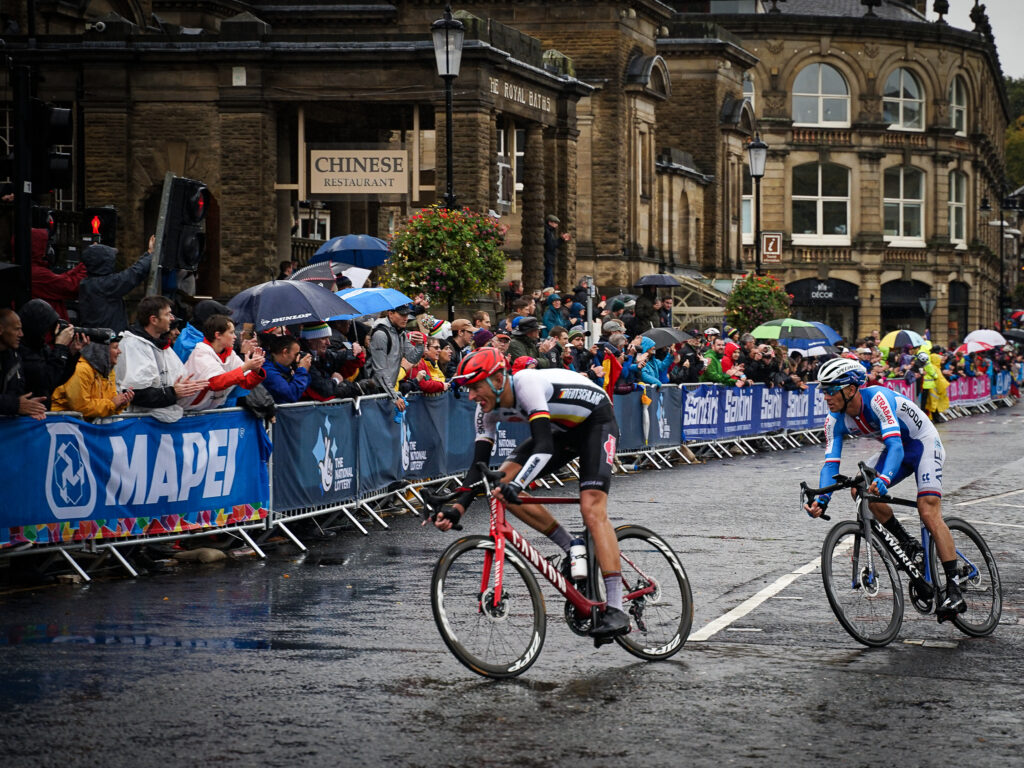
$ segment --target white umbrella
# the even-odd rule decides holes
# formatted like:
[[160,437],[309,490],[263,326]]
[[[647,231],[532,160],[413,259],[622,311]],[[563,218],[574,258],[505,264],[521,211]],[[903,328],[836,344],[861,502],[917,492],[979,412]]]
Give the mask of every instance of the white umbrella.
[[807,349],[803,354],[809,357],[814,357],[828,355],[838,355],[840,351],[837,347],[828,345],[816,345]]
[[964,339],[965,342],[977,341],[997,347],[1003,346],[1007,343],[1005,338],[997,331],[990,329],[981,329],[970,332]]

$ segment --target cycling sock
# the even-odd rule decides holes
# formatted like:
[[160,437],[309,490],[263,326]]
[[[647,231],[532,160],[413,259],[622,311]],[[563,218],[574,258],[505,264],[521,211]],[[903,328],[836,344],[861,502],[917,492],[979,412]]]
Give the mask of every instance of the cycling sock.
[[573,538],[570,532],[560,524],[556,523],[555,528],[551,531],[546,533],[549,539],[559,546],[563,551],[568,552]]
[[603,576],[607,600],[607,608],[614,608],[622,611],[622,583],[621,572],[610,572]]
[[883,526],[895,536],[901,545],[908,543],[911,539],[910,535],[893,514],[887,522],[883,523]]
[[947,561],[943,561],[942,564],[947,580],[955,579],[958,576],[957,559]]

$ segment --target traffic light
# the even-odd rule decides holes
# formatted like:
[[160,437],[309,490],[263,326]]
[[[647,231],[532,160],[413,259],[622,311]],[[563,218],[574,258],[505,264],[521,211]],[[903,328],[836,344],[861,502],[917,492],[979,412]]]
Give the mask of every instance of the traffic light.
[[89,240],[93,243],[100,243],[112,247],[116,247],[117,209],[111,207],[97,207],[93,208],[86,208],[83,215],[84,225],[83,239]]
[[70,146],[73,142],[73,127],[70,109],[56,107],[36,99],[31,99],[31,154],[32,160],[31,179],[34,193],[42,193],[54,189],[70,187],[72,180],[72,162],[70,153],[60,151],[60,147]]
[[197,270],[205,252],[205,240],[204,223],[209,201],[209,191],[203,183],[195,180],[175,177],[171,181],[171,187],[164,219],[163,236],[161,244],[161,266],[166,269],[183,269],[193,271]]

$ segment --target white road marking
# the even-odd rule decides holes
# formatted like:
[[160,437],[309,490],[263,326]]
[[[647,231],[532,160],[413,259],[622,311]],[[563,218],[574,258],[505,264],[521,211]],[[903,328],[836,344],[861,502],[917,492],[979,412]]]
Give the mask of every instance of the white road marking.
[[1011,491],[984,497],[968,501],[956,503],[954,506],[960,507],[965,506],[970,506],[986,502],[992,500],[1002,498],[1013,495],[1024,493],[1024,489],[1019,489],[1017,490]]
[[1004,527],[1020,529],[1024,529],[1024,525],[1016,524],[994,522],[978,520],[970,520],[969,522],[973,525],[985,525],[999,527]]
[[690,635],[687,642],[700,642],[705,641],[749,613],[764,602],[781,591],[798,578],[817,569],[821,560],[817,558],[792,572],[781,577],[727,613],[712,621],[696,632]]

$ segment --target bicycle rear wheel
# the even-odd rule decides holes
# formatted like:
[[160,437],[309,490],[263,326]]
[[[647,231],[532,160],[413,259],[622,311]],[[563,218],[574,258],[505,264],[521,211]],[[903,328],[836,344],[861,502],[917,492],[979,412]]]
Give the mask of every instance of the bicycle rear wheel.
[[871,647],[885,646],[897,636],[903,620],[904,602],[898,573],[895,565],[879,540],[872,534],[870,538],[873,563],[868,564],[866,548],[859,523],[848,521],[837,524],[831,529],[823,544],[821,560],[822,579],[830,606],[844,629],[857,641]]
[[455,542],[443,553],[434,569],[431,586],[431,601],[435,622],[445,643],[458,660],[474,672],[487,677],[502,678],[514,677],[525,671],[538,657],[545,639],[546,621],[544,600],[535,578],[521,558],[513,551],[506,548],[500,599],[495,605],[495,570],[492,566],[487,585],[482,585],[485,561],[492,562],[495,542],[484,536],[469,536]]
[[[1002,605],[1001,583],[995,561],[985,541],[973,526],[960,518],[947,518],[946,522],[953,536],[957,554],[958,579],[967,607],[966,613],[956,615],[952,620],[954,625],[968,636],[980,637],[990,635],[999,623]],[[932,537],[930,558],[933,568],[933,581],[944,595],[946,577]]]
[[621,570],[623,581],[623,607],[631,620],[631,633],[614,638],[630,654],[646,660],[659,660],[669,658],[680,650],[688,636],[693,620],[693,601],[688,578],[678,557],[663,539],[646,528],[630,525],[615,529],[621,553]]

